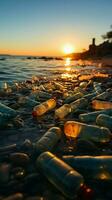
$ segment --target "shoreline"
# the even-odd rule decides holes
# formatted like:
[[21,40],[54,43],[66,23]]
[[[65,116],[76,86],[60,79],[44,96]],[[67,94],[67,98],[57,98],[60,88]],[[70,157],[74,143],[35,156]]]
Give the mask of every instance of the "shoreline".
[[110,67],[111,69],[112,65],[112,58],[101,58],[97,59],[89,59],[83,60],[81,59],[77,60],[78,65],[90,65],[98,67]]

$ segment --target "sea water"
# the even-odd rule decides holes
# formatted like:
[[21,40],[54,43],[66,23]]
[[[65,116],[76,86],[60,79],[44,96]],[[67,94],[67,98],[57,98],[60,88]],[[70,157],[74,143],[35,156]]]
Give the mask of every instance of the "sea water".
[[[52,77],[50,76],[54,77],[57,76],[61,74],[64,78],[65,75],[65,78],[68,74],[75,73],[75,75],[78,71],[82,72],[83,70],[83,74],[85,71],[87,75],[87,69],[89,74],[89,69],[95,69],[95,66],[87,66],[83,67],[82,65],[79,65],[77,61],[71,61],[68,66],[67,61],[67,59],[59,60],[54,59],[50,60],[41,59],[38,57],[35,58],[37,59],[30,58],[32,59],[29,59],[25,56],[6,56],[4,60],[0,60],[0,82],[3,82],[4,80],[8,82],[16,80],[18,81],[22,81],[28,79],[30,79],[33,75],[41,77],[41,76]],[[2,56],[0,56],[0,59],[4,57]]]

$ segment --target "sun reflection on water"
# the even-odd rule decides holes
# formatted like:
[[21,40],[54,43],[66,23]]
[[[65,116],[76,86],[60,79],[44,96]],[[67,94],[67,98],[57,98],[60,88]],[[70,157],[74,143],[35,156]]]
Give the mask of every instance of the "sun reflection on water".
[[71,62],[71,58],[67,57],[69,58],[66,58],[65,62],[65,66],[70,66]]
[[65,68],[64,66],[64,73],[60,76],[64,79],[68,79],[72,78],[73,74],[72,76],[71,65],[71,57],[70,59],[69,57],[65,59],[65,65],[64,63]]

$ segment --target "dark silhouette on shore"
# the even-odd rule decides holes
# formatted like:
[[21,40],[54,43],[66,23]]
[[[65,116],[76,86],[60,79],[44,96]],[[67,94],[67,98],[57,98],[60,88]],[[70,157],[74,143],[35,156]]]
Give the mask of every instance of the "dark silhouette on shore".
[[92,39],[92,44],[89,45],[89,49],[88,50],[81,53],[74,53],[70,54],[70,57],[73,57],[71,58],[76,60],[83,59],[100,59],[106,57],[112,57],[112,31],[110,31],[108,32],[104,35],[103,34],[102,38],[107,41],[105,41],[102,43],[98,45],[95,44],[95,38]]

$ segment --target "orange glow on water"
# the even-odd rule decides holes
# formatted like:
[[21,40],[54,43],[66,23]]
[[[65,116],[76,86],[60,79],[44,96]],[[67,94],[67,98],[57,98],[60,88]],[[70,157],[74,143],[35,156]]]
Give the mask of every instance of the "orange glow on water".
[[69,58],[66,58],[65,62],[65,66],[70,66],[71,62],[71,58],[67,57]]

